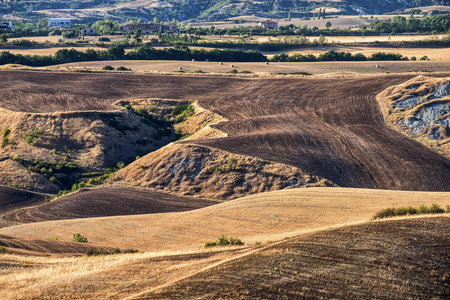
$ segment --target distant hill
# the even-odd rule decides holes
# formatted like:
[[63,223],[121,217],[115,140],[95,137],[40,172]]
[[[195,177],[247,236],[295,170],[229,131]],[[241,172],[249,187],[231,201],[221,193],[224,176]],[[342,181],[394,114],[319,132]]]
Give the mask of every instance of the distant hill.
[[35,20],[42,19],[50,16],[57,17],[68,17],[85,22],[106,18],[105,17],[123,21],[139,18],[145,21],[152,21],[156,16],[159,20],[168,21],[175,19],[180,21],[191,20],[217,20],[246,15],[256,15],[260,17],[275,18],[286,18],[290,10],[292,17],[303,17],[312,16],[321,8],[333,13],[350,14],[375,14],[386,13],[415,7],[435,5],[450,5],[450,0],[414,0],[410,1],[386,0],[344,0],[332,1],[310,0],[171,0],[88,0],[36,1],[25,0],[9,2],[1,1],[0,6],[0,14],[4,20],[12,16]]

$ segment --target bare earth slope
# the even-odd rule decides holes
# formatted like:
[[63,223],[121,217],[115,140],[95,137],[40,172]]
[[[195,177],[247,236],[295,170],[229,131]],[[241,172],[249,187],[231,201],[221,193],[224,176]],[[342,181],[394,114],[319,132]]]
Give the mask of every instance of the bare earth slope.
[[227,133],[229,137],[190,142],[219,148],[225,150],[259,157],[295,166],[308,173],[329,179],[341,186],[389,189],[418,190],[450,190],[450,161],[425,147],[388,128],[385,124],[378,104],[375,99],[376,94],[394,83],[405,81],[405,76],[352,79],[315,80],[283,79],[256,80],[244,87],[210,99],[199,101],[200,105],[226,117],[230,121],[221,123],[214,127]]
[[[229,120],[212,126],[224,133],[225,137],[191,140],[182,143],[220,149],[227,152],[254,157],[299,168],[303,173],[327,179],[338,185],[348,187],[412,190],[450,191],[450,160],[386,126],[375,96],[389,86],[407,81],[413,76],[406,75],[366,77],[355,79],[253,79],[210,77],[160,76],[113,74],[78,74],[20,71],[1,71],[0,107],[30,112],[31,108],[48,112],[78,109],[108,109],[118,98],[131,99],[138,97],[197,101],[199,105]],[[46,94],[77,95],[58,102],[54,99],[43,100]],[[134,183],[139,183],[139,178],[128,178]],[[41,96],[32,97],[36,92]],[[14,99],[15,94],[22,96]]]
[[0,186],[0,214],[1,214],[9,210],[25,207],[41,203],[46,199],[46,196],[18,189],[7,187]]
[[307,232],[334,225],[368,221],[378,211],[390,206],[394,207],[428,205],[435,203],[443,207],[449,204],[449,192],[414,192],[339,188],[300,188],[257,194],[229,201],[200,209],[183,212],[158,214],[51,221],[13,226],[0,229],[0,234],[27,240],[39,239],[44,240],[50,237],[58,237],[60,241],[71,241],[73,234],[78,232],[89,239],[89,244],[105,247],[135,248],[141,251],[189,251],[196,250],[207,242],[215,239],[222,234],[239,237],[246,243],[252,244],[258,241],[279,240],[285,237]]
[[153,292],[139,294],[132,299],[212,299],[220,298],[247,299],[318,299],[358,299],[391,298],[394,294],[396,299],[418,299],[422,298],[447,299],[450,295],[449,269],[450,263],[448,256],[450,249],[450,217],[434,218],[410,219],[371,223],[326,231],[286,241],[240,259],[225,263],[175,284],[167,288]]
[[5,218],[8,222],[21,223],[38,222],[42,221],[55,220],[98,217],[122,215],[131,215],[144,214],[187,211],[200,208],[215,204],[217,202],[189,198],[177,197],[150,191],[129,189],[125,188],[103,188],[78,192],[53,201],[47,204],[32,208],[27,210],[23,210],[8,214]]

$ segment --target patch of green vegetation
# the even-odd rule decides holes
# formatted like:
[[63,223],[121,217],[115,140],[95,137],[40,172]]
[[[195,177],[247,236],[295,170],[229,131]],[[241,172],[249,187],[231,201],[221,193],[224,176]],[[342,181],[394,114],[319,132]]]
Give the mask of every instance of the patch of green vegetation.
[[96,248],[92,247],[87,250],[86,255],[89,256],[90,256],[111,255],[125,253],[135,253],[139,252],[138,250],[134,249],[127,249],[123,251],[122,251],[118,248],[113,249],[111,250],[107,250],[103,248]]
[[[384,209],[379,211],[373,216],[372,220],[387,218],[398,216],[414,215],[427,214],[441,214],[446,212],[440,206],[436,204],[431,204],[429,207],[422,205],[417,208],[411,207],[389,208]],[[447,206],[447,212],[450,212],[450,206]]]
[[10,143],[8,137],[8,136],[10,133],[11,132],[9,128],[5,128],[2,133],[2,140],[1,147],[3,148],[9,144]]
[[177,105],[174,109],[173,107],[172,111],[171,111],[173,115],[176,115],[175,119],[175,123],[180,123],[184,121],[190,117],[196,112],[191,104],[179,104],[181,105]]
[[89,240],[85,237],[81,236],[81,234],[79,233],[77,233],[73,235],[73,241],[78,242],[87,243],[88,241]]
[[110,66],[111,65],[107,65],[102,68],[104,70],[114,70],[114,67]]
[[0,254],[7,254],[7,252],[8,252],[6,247],[4,246],[0,246]]
[[200,69],[198,69],[193,72],[195,73],[206,73]]
[[131,68],[127,68],[122,66],[117,67],[117,70],[120,71],[131,71]]
[[236,69],[232,69],[234,70],[231,70],[227,73],[236,74],[238,73],[238,70]]
[[25,133],[24,135],[25,143],[27,144],[31,144],[41,139],[41,138],[44,133],[41,129],[37,128],[36,128],[31,131]]
[[221,235],[217,240],[210,242],[205,243],[205,248],[213,247],[218,246],[241,246],[245,244],[237,237],[232,237],[228,238],[224,235]]
[[240,73],[244,74],[250,74],[254,72],[251,71],[245,70]]
[[52,238],[47,238],[48,241],[55,241],[59,240],[58,237],[50,237]]

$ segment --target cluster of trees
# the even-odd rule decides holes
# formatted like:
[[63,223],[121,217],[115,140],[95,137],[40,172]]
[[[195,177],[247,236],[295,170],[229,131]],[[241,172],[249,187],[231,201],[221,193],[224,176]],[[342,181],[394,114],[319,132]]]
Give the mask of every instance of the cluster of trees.
[[124,47],[120,45],[116,45],[104,51],[96,51],[88,48],[85,52],[74,49],[62,49],[57,51],[55,55],[43,56],[34,56],[15,54],[6,51],[0,52],[0,65],[7,64],[18,64],[30,66],[45,66],[65,63],[87,61],[122,60],[203,60],[219,61],[240,62],[260,62],[267,61],[267,58],[259,52],[250,50],[249,51],[233,50],[221,50],[215,49],[211,51],[191,49],[185,46],[172,48],[156,49],[150,45],[146,45],[136,48],[128,53],[125,53]]
[[376,53],[368,57],[362,54],[357,54],[353,55],[347,52],[339,52],[332,50],[325,53],[321,54],[317,56],[310,54],[306,55],[298,54],[294,54],[290,56],[284,53],[280,54],[276,54],[272,57],[272,61],[277,62],[305,62],[328,61],[365,61],[369,60],[374,61],[387,61],[408,60],[408,58],[400,54],[385,53],[383,52]]
[[417,32],[430,32],[443,33],[450,32],[450,14],[443,14],[441,15],[428,16],[421,18],[416,18],[412,16],[408,18],[401,16],[396,16],[389,20],[383,21],[376,21],[370,24],[370,28],[374,31],[380,33],[394,33]]

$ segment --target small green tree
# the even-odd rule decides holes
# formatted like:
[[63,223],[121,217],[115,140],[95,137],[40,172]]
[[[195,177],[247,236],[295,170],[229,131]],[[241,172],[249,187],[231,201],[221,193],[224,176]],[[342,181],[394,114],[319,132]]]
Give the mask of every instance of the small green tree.
[[87,243],[88,241],[89,240],[85,237],[81,236],[81,234],[77,233],[73,235],[73,241],[78,242],[80,242]]
[[228,162],[228,166],[229,170],[235,170],[237,166],[238,162],[236,158],[230,158]]
[[332,25],[333,24],[329,21],[327,21],[325,25],[328,30]]
[[8,35],[6,34],[1,34],[0,37],[0,43],[7,43],[8,39]]

